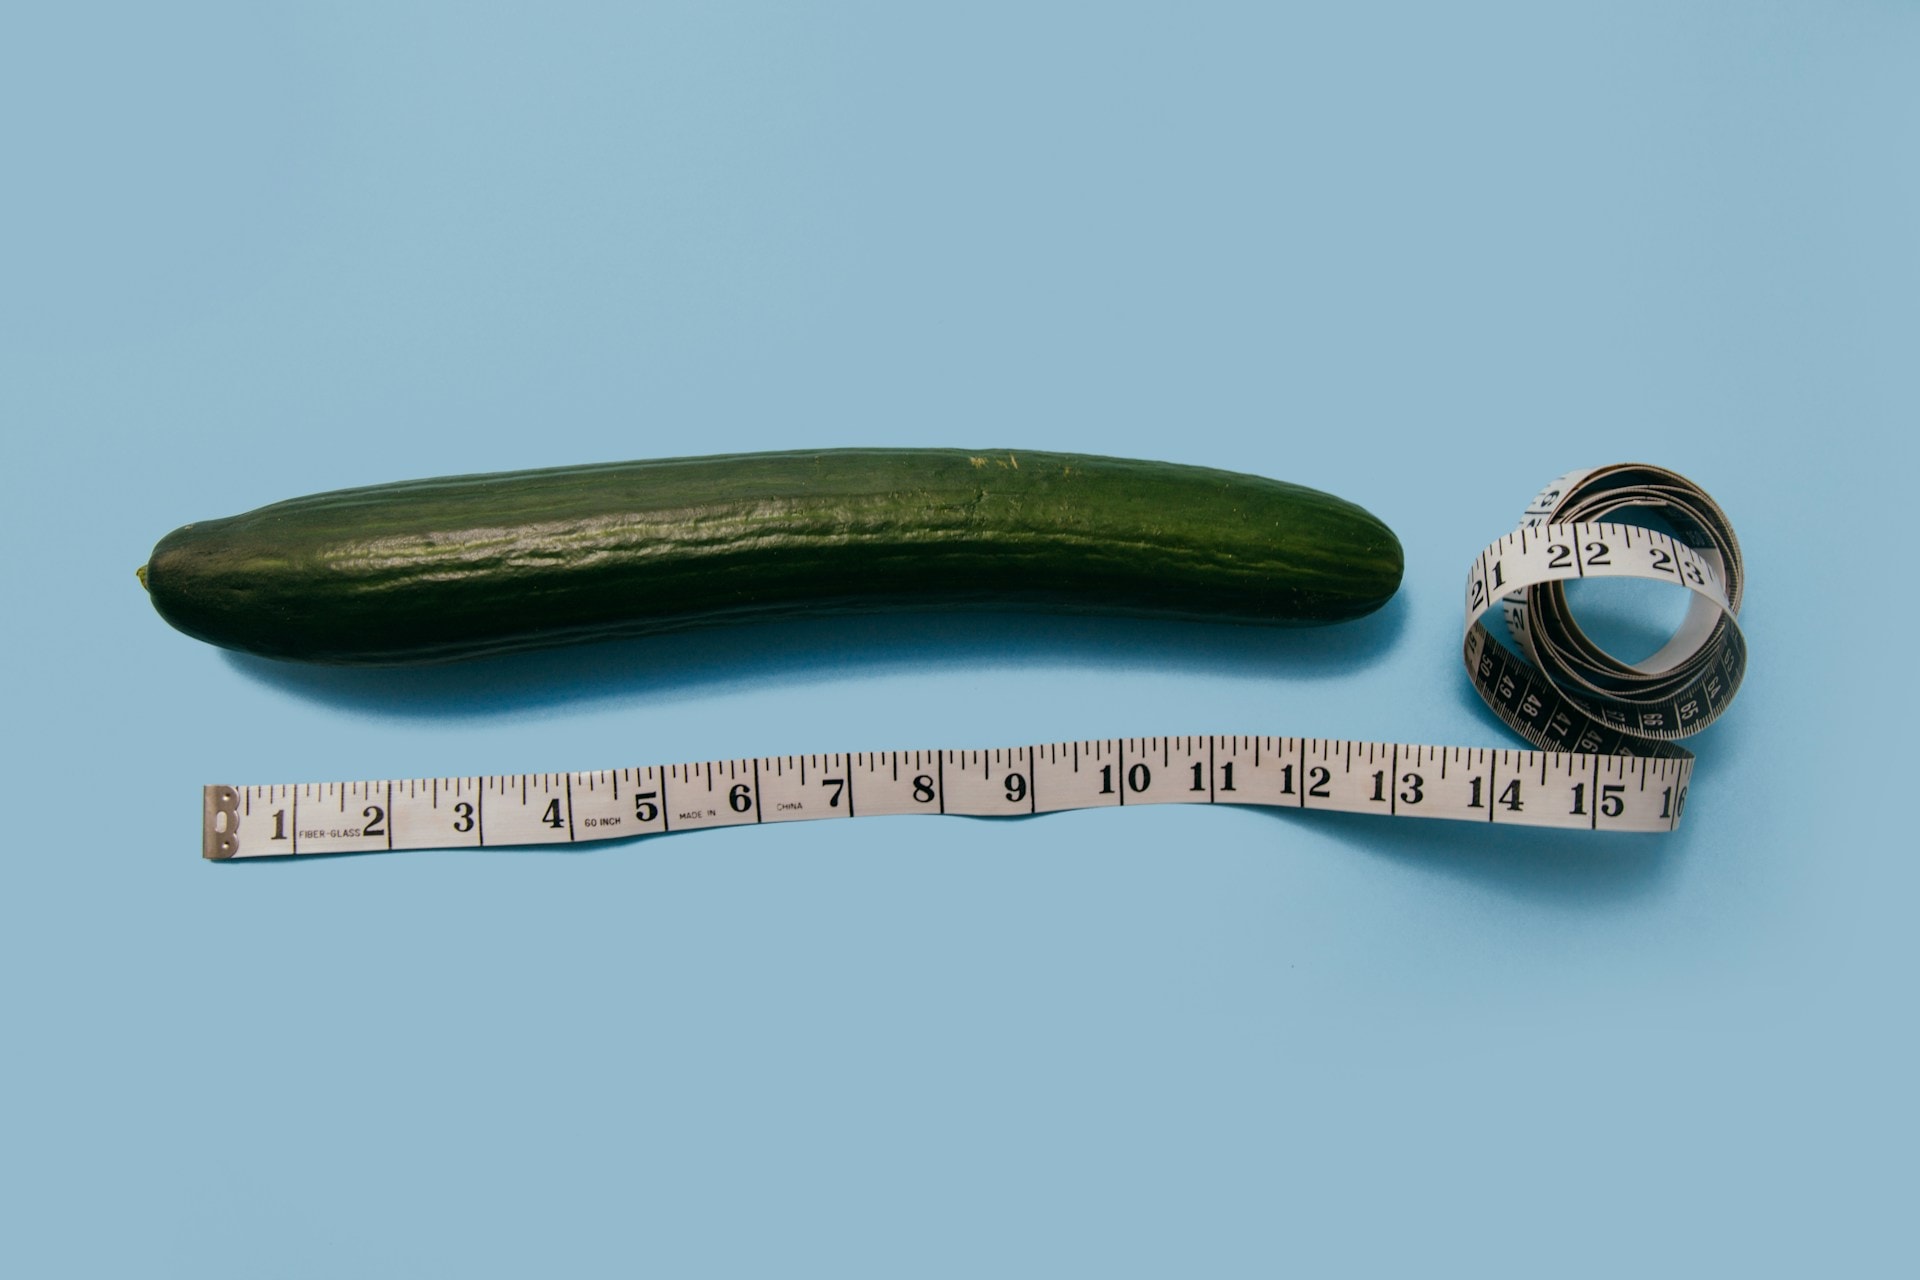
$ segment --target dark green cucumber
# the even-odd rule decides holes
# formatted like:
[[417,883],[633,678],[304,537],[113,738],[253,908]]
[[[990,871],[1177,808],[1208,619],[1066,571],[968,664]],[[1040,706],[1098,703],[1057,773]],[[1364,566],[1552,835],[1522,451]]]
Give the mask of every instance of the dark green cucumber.
[[1361,508],[1322,492],[1269,479],[1183,465],[1050,453],[924,449],[852,449],[685,458],[434,479],[322,493],[180,528],[161,539],[140,574],[161,617],[185,633],[224,647],[284,659],[364,665],[426,662],[740,620],[842,612],[969,607],[1097,613],[1288,625],[1341,622],[1375,610],[1399,587],[1402,549],[1386,526]]

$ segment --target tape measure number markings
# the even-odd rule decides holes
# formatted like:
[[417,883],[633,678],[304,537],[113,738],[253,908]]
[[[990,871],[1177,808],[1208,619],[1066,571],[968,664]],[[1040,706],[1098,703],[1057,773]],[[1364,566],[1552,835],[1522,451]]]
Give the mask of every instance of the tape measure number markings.
[[[1160,803],[1237,804],[1605,831],[1670,832],[1684,811],[1693,757],[1670,742],[1712,722],[1730,701],[1744,672],[1745,649],[1734,621],[1742,572],[1737,545],[1720,509],[1689,481],[1658,468],[1625,466],[1572,473],[1541,492],[1518,529],[1482,551],[1469,573],[1464,653],[1471,681],[1497,714],[1538,749],[1469,748],[1299,737],[1203,736],[1102,739],[985,750],[914,750],[748,758],[588,772],[204,788],[203,855],[215,860],[312,854],[574,843],[729,826],[915,813],[993,817]],[[1668,580],[1693,592],[1692,605],[1673,641],[1641,663],[1621,663],[1585,640],[1564,601],[1564,581],[1605,576]],[[1635,525],[1584,518],[1631,509],[1657,512],[1680,536]],[[1518,652],[1494,641],[1485,617],[1500,604]]]

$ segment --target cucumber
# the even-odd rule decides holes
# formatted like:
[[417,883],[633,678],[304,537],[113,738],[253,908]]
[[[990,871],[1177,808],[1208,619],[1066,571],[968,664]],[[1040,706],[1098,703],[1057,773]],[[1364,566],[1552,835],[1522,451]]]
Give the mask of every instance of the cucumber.
[[1294,625],[1332,623],[1368,614],[1389,599],[1400,583],[1403,553],[1391,530],[1362,508],[1322,492],[1273,480],[1187,465],[1052,453],[931,449],[842,449],[681,458],[430,479],[321,493],[179,528],[161,540],[139,573],[160,616],[184,633],[224,647],[279,659],[385,665],[451,660],[529,648],[757,619],[900,609],[993,608]]

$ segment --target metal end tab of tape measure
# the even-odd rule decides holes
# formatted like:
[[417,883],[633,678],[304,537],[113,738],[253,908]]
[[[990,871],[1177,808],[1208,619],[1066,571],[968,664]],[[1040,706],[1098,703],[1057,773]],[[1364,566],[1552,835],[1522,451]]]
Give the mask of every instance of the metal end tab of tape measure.
[[[913,750],[748,758],[575,773],[204,788],[203,854],[209,859],[584,842],[725,826],[898,814],[1013,816],[1107,806],[1176,803],[1259,805],[1604,831],[1659,832],[1675,829],[1685,804],[1693,757],[1672,742],[1712,723],[1734,697],[1746,662],[1737,622],[1743,571],[1734,532],[1716,504],[1692,482],[1659,467],[1625,464],[1567,474],[1542,491],[1527,508],[1521,526],[1480,552],[1467,577],[1464,655],[1471,682],[1495,713],[1536,749],[1463,748],[1297,737],[1202,736],[1105,739],[988,750]],[[1563,588],[1568,579],[1626,577],[1668,581],[1692,592],[1688,613],[1670,642],[1643,662],[1622,663],[1595,646],[1574,623]],[[1515,647],[1502,646],[1484,624],[1497,603]],[[1672,533],[1607,518],[1630,513],[1665,524]]]

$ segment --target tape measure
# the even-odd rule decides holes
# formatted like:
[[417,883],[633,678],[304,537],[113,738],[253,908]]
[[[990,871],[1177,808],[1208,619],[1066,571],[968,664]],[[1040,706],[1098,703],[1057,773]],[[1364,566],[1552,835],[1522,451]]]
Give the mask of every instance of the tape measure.
[[[1100,739],[982,750],[913,750],[760,757],[585,772],[203,788],[203,855],[209,859],[568,843],[787,821],[908,814],[1012,816],[1111,806],[1175,803],[1260,805],[1602,831],[1671,832],[1684,811],[1693,757],[1673,742],[1710,725],[1733,699],[1747,655],[1736,621],[1744,573],[1736,539],[1721,509],[1692,481],[1656,466],[1625,464],[1569,473],[1539,492],[1516,529],[1481,551],[1467,577],[1463,655],[1472,684],[1496,714],[1535,749],[1449,747],[1302,737],[1197,736]],[[1563,585],[1570,580],[1602,577],[1665,580],[1692,592],[1687,613],[1670,642],[1642,662],[1624,663],[1601,650],[1574,623]],[[1513,644],[1500,644],[1487,625],[1496,604]]]

